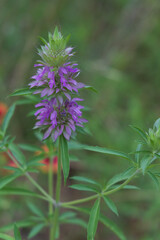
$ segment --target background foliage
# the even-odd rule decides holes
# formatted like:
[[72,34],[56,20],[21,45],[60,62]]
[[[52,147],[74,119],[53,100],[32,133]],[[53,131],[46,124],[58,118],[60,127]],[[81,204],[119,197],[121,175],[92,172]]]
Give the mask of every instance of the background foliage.
[[[85,103],[89,109],[85,114],[89,121],[90,136],[79,135],[79,142],[106,147],[128,152],[134,150],[136,134],[128,126],[133,124],[147,130],[159,116],[159,98],[160,54],[159,42],[160,34],[160,4],[159,0],[88,0],[60,0],[48,0],[44,1],[38,0],[33,1],[29,0],[1,0],[0,5],[0,51],[0,101],[10,105],[13,99],[5,97],[18,88],[25,87],[33,73],[33,65],[37,58],[36,48],[41,44],[37,36],[45,37],[57,24],[65,35],[71,34],[70,42],[71,46],[75,46],[76,55],[75,59],[80,65],[81,70],[80,79],[83,82],[93,86],[97,89],[98,93],[83,92]],[[160,238],[159,225],[159,208],[160,204],[159,193],[146,176],[139,183],[141,190],[128,192],[123,191],[115,195],[114,199],[119,210],[120,217],[116,217],[109,210],[105,213],[121,226],[128,239],[156,240]],[[92,175],[101,182],[122,170],[129,164],[124,160],[83,151],[80,151],[77,155],[81,161],[71,165],[71,176],[80,171],[84,176]],[[37,143],[32,130],[34,120],[26,114],[33,108],[29,104],[24,107],[20,106],[16,108],[16,113],[12,122],[12,133],[17,136],[16,141]],[[7,198],[1,196],[0,205],[0,227],[7,223],[19,220],[27,215],[28,208],[24,204],[25,200],[18,197]],[[62,239],[82,239],[85,235],[78,226],[76,236],[72,237],[72,226],[67,225],[63,227]],[[96,239],[117,239],[111,232],[99,225],[99,232]],[[70,194],[77,196],[77,191],[69,189],[63,193],[65,199],[70,199]],[[43,173],[39,180],[45,186],[46,177]],[[17,186],[28,184],[23,178],[21,183],[17,181]],[[43,239],[48,233],[44,232],[37,239]],[[1,156],[1,164],[3,165],[3,156]],[[23,237],[27,233],[23,229]],[[4,169],[0,173],[4,175]]]

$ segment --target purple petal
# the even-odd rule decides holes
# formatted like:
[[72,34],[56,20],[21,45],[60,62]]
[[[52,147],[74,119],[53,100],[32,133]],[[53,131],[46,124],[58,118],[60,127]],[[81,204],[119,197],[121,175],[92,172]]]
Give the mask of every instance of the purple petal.
[[67,132],[63,131],[63,134],[65,138],[69,141],[70,140],[70,136]]
[[51,133],[53,129],[52,130],[52,126],[51,125],[45,133],[43,137],[43,140],[47,138],[48,138]]

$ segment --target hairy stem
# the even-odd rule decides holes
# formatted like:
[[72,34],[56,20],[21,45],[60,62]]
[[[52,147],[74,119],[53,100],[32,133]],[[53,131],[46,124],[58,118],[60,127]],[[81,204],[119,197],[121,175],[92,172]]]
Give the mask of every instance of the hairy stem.
[[61,203],[60,206],[63,207],[67,208],[68,207],[74,205],[79,204],[90,201],[99,197],[100,196],[106,196],[114,193],[120,190],[130,182],[135,176],[139,171],[140,170],[136,170],[132,175],[132,176],[125,181],[124,182],[123,184],[122,184],[118,187],[114,189],[104,192],[103,192],[99,194],[94,195],[86,198],[76,200],[67,202],[65,203]]
[[58,169],[57,176],[56,191],[56,203],[57,205],[55,209],[53,223],[53,235],[52,240],[55,240],[57,228],[58,228],[58,224],[59,210],[59,205],[58,207],[60,199],[61,183],[61,149],[60,138],[59,136],[59,140],[58,155]]

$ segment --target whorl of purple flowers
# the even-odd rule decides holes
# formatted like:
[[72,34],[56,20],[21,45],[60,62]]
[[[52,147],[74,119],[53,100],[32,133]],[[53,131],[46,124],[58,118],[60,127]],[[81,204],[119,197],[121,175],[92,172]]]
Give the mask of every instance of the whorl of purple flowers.
[[78,92],[79,89],[84,87],[85,85],[76,81],[75,79],[79,74],[80,70],[77,68],[77,64],[73,63],[69,61],[70,57],[74,54],[72,52],[73,48],[69,47],[69,48],[64,47],[65,45],[65,41],[61,34],[56,29],[53,35],[49,34],[49,41],[48,43],[43,39],[45,46],[41,47],[41,50],[39,50],[39,54],[42,58],[43,61],[35,65],[36,69],[38,67],[36,74],[32,77],[33,81],[29,84],[30,88],[35,89],[34,94],[39,94],[43,100],[35,106],[36,108],[40,107],[35,114],[37,120],[35,128],[39,128],[45,130],[43,140],[51,136],[54,142],[61,133],[68,140],[70,140],[71,134],[76,131],[76,126],[83,127],[83,123],[87,122],[87,120],[83,119],[81,110],[84,106],[78,105],[77,101],[82,101],[84,100],[75,97],[72,99],[72,94],[75,96]]
[[36,127],[38,128],[43,126],[43,127],[48,130],[45,131],[43,139],[44,139],[48,138],[51,134],[52,139],[55,141],[62,133],[66,139],[69,140],[71,135],[72,131],[75,132],[77,126],[83,127],[83,123],[88,121],[82,118],[81,119],[82,114],[81,110],[84,106],[78,105],[77,101],[81,101],[84,99],[74,98],[69,101],[68,99],[64,101],[62,97],[55,98],[55,97],[50,100],[42,100],[42,102],[37,104],[36,107],[42,107],[34,114],[37,118]]

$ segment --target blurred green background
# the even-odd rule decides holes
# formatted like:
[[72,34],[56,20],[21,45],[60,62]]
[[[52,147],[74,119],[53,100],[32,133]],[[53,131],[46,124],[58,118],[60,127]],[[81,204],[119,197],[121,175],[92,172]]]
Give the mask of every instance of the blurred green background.
[[[135,151],[137,135],[128,127],[133,124],[147,130],[160,115],[160,17],[160,0],[56,0],[15,0],[0,0],[0,101],[10,105],[14,99],[5,97],[18,88],[25,87],[29,82],[31,77],[35,71],[33,66],[38,57],[36,48],[41,44],[37,36],[47,37],[48,31],[53,32],[55,26],[57,25],[65,36],[71,33],[70,45],[75,47],[76,54],[75,59],[79,64],[81,71],[79,80],[98,89],[98,94],[84,90],[82,94],[85,100],[85,105],[91,109],[85,115],[89,121],[88,125],[92,135],[79,135],[79,142],[111,148],[127,152]],[[106,209],[102,212],[116,222],[123,230],[128,240],[160,240],[160,195],[148,177],[137,180],[137,184],[142,188],[138,191],[132,190],[124,190],[112,197],[118,207],[120,215],[117,219],[110,211]],[[86,152],[78,152],[77,156],[81,159],[80,163],[73,164],[71,174],[79,174],[93,177],[102,183],[115,174],[124,170],[129,165],[125,160]],[[32,129],[34,120],[26,115],[32,108],[31,106],[17,107],[16,113],[13,119],[11,129],[12,134],[17,136],[15,140],[37,144]],[[6,198],[0,198],[0,227],[7,223],[22,219],[28,214],[25,202],[21,197]],[[75,236],[73,236],[73,226],[66,225],[63,229],[61,240],[73,239],[80,240],[85,239],[85,231],[76,226]],[[96,240],[114,240],[118,239],[112,232],[100,225]],[[76,191],[65,191],[68,200],[77,195]],[[47,239],[48,233],[44,231],[36,239]],[[45,188],[46,176],[39,177]],[[26,184],[25,179],[21,183],[17,181],[17,185]],[[24,237],[28,230],[22,229]]]

